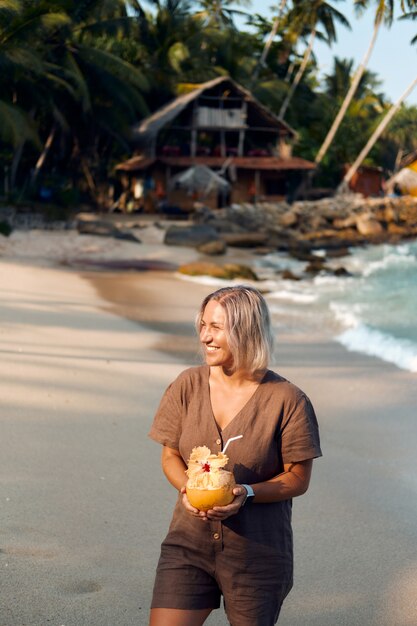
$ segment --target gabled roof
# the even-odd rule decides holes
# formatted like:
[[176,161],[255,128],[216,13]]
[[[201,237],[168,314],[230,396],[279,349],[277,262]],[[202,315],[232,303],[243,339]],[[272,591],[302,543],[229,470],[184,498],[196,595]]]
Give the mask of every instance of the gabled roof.
[[282,129],[295,138],[297,132],[276,116],[256,99],[250,92],[234,81],[229,77],[222,76],[198,85],[195,89],[175,99],[159,109],[150,116],[143,120],[140,124],[133,128],[133,139],[141,141],[154,139],[162,128],[171,122],[192,102],[205,92],[221,84],[232,86],[250,104],[257,109],[258,113],[271,125]]

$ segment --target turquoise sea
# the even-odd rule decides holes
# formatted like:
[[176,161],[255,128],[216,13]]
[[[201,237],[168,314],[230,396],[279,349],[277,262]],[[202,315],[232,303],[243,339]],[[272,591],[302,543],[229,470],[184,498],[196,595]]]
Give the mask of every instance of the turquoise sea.
[[[300,314],[306,325],[328,328],[335,339],[348,349],[376,356],[406,370],[417,372],[417,241],[395,245],[383,245],[352,249],[350,256],[331,261],[333,266],[344,266],[352,276],[342,277],[319,275],[312,279],[292,284],[288,292],[288,280],[283,291],[282,280],[277,291],[267,297],[278,314],[277,304],[287,298],[300,322]],[[268,265],[282,264],[283,260],[271,255],[263,261]],[[294,303],[298,305],[295,311]]]
[[[265,291],[277,331],[301,328],[309,332],[324,332],[349,349],[378,357],[403,369],[417,373],[417,241],[392,245],[382,245],[351,249],[351,255],[328,262],[335,268],[342,266],[351,274],[345,278],[323,273],[312,278],[305,278],[299,281],[283,280],[280,275],[281,270],[288,269],[297,275],[302,275],[306,264],[289,258],[285,254],[275,253],[260,257],[252,257],[252,265],[261,279],[259,287]],[[223,281],[199,278],[199,282],[219,286]]]

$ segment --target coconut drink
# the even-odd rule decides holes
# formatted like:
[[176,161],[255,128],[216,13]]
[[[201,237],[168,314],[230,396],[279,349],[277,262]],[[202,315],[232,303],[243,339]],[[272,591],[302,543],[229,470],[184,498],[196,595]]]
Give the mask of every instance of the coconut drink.
[[234,498],[233,489],[236,484],[232,472],[228,471],[224,469],[229,460],[225,453],[212,454],[210,449],[206,445],[193,448],[188,462],[186,490],[187,496],[191,505],[200,510],[205,511],[211,509],[215,506],[224,506],[232,502]]

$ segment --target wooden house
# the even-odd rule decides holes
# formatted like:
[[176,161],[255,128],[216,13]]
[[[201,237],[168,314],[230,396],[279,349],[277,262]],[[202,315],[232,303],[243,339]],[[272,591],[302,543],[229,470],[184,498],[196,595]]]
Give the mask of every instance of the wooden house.
[[[365,197],[377,197],[383,195],[383,186],[384,176],[382,167],[361,165],[349,181],[349,189],[354,192],[362,194]],[[348,171],[351,165],[346,165],[344,169],[344,174]]]
[[[136,155],[116,167],[133,199],[136,207],[149,211],[161,203],[168,207],[178,207],[186,211],[191,211],[196,201],[201,201],[212,209],[234,203],[281,200],[289,197],[294,189],[300,184],[303,173],[316,167],[313,163],[292,155],[292,146],[297,133],[256,100],[251,93],[228,77],[219,77],[203,84],[193,86],[190,90],[158,110],[133,129]],[[215,175],[210,183],[198,183],[199,168],[206,173],[208,167]],[[230,184],[216,185],[219,176]],[[195,180],[195,184],[184,184],[183,180]],[[188,170],[187,175],[181,179],[180,173]]]

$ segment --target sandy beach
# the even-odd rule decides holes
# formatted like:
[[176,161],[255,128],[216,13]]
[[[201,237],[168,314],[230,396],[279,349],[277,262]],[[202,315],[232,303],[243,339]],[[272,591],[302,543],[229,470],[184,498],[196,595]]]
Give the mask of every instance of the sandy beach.
[[[0,626],[146,626],[155,566],[176,495],[161,474],[159,447],[146,436],[163,390],[181,370],[200,361],[192,323],[200,300],[213,288],[179,279],[173,272],[104,272],[70,269],[68,259],[76,254],[126,258],[134,251],[142,257],[181,261],[194,259],[195,251],[162,247],[156,229],[138,253],[133,244],[59,235],[19,235],[0,246],[1,362],[0,457],[2,461],[0,547],[0,565],[3,569]],[[319,419],[324,457],[316,462],[309,492],[294,502],[295,585],[282,610],[281,626],[415,626],[417,622],[417,482],[415,474],[417,384],[416,375],[371,357],[348,351],[322,334],[307,334],[302,327],[278,334],[274,368],[302,388],[312,398]],[[208,626],[227,626],[223,611],[219,609],[208,620]]]

